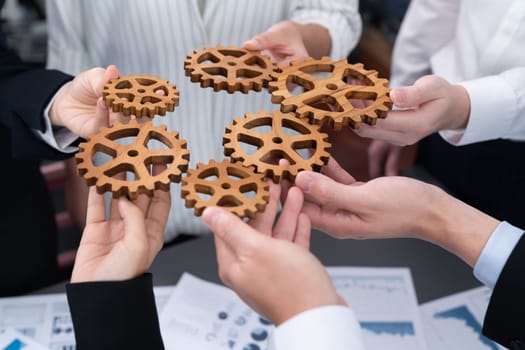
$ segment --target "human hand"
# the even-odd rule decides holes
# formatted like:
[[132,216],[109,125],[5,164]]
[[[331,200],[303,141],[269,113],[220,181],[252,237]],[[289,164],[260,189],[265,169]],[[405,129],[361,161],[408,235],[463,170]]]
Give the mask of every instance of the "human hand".
[[412,86],[393,89],[390,93],[394,105],[403,109],[390,111],[386,119],[379,119],[374,127],[364,124],[354,131],[361,136],[385,141],[397,145],[410,145],[431,134],[440,130],[459,129],[464,129],[467,124],[470,112],[470,100],[467,92],[461,85],[453,85],[438,76],[430,75],[418,79]]
[[244,43],[243,47],[248,50],[259,51],[263,54],[268,56],[279,65],[287,65],[292,61],[300,61],[309,56],[299,28],[300,24],[290,21],[282,21],[270,27],[267,31],[257,35]]
[[145,272],[150,266],[154,258],[163,246],[163,235],[170,207],[170,193],[159,190],[155,190],[152,198],[142,194],[134,203],[123,197],[112,199],[110,219],[105,220],[105,209],[104,196],[97,193],[95,187],[91,187],[89,195],[86,224],[76,257],[71,279],[72,283],[78,282],[95,281],[124,280],[135,278]]
[[399,146],[393,145],[387,142],[379,140],[373,140],[369,145],[367,150],[368,152],[368,170],[369,178],[375,178],[383,175],[390,176],[398,176],[400,159],[403,148]]
[[264,211],[248,224],[232,214],[218,207],[207,208],[203,214],[203,219],[214,233],[215,238],[220,277],[225,284],[231,288],[253,309],[277,325],[304,311],[321,306],[342,304],[326,271],[319,261],[307,250],[310,232],[310,224],[308,218],[300,212],[303,200],[301,191],[294,187],[290,189],[278,222],[272,230],[272,226],[277,212],[280,192],[279,186],[272,183],[270,189],[270,201]]
[[296,186],[303,190],[305,201],[302,211],[309,216],[313,226],[337,238],[351,238],[358,239],[407,237],[423,239],[434,243],[456,254],[471,266],[475,264],[487,240],[499,222],[483,213],[452,197],[437,187],[420,181],[404,177],[381,177],[362,184],[357,182],[346,184],[334,181],[325,175],[303,170],[296,178]]
[[52,124],[56,126],[63,126],[67,128],[75,134],[85,138],[90,135],[96,133],[102,126],[106,126],[110,123],[109,118],[109,111],[106,107],[102,99],[102,93],[104,85],[112,79],[116,78],[120,75],[116,66],[110,65],[107,69],[99,68],[94,68],[83,72],[76,76],[73,80],[64,85],[61,89],[50,109],[49,115]]

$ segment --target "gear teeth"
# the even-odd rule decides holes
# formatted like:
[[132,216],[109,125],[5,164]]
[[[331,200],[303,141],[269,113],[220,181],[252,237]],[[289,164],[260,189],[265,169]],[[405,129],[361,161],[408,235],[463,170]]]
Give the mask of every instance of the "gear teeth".
[[[88,186],[96,185],[98,193],[112,192],[114,198],[126,195],[135,200],[139,194],[153,195],[154,191],[159,189],[167,191],[171,182],[179,182],[183,173],[187,168],[189,161],[189,152],[187,148],[187,141],[178,138],[178,132],[168,132],[165,125],[155,126],[150,122],[140,124],[135,120],[130,120],[128,124],[116,124],[110,127],[101,127],[98,134],[90,135],[87,142],[80,144],[79,151],[75,157],[79,175],[85,178]],[[136,169],[137,163],[140,168],[153,161],[155,150],[151,151],[145,148],[143,144],[137,144],[137,140],[143,140],[147,138],[157,139],[165,144],[173,152],[169,161],[172,165],[157,175],[144,176],[144,168]],[[111,142],[116,144],[113,150],[115,156],[110,167],[105,164],[98,166],[94,165],[92,159],[95,153],[101,151],[108,152]],[[141,171],[143,178],[132,180],[122,180],[111,177],[123,171],[130,171],[130,166],[136,177]],[[130,129],[138,130],[135,142],[125,146],[117,146],[116,140],[130,136]],[[156,160],[154,164],[168,164],[163,157]],[[162,136],[151,137],[156,134]],[[108,172],[114,174],[109,177]],[[169,140],[165,142],[161,140]]]
[[[194,50],[192,55],[188,55],[184,63],[185,75],[190,77],[191,82],[200,82],[200,86],[204,88],[212,87],[215,92],[224,90],[231,94],[238,91],[245,94],[251,91],[261,91],[263,87],[267,87],[269,82],[273,80],[271,76],[275,69],[275,65],[268,56],[260,54],[230,45],[226,47],[220,46],[212,48],[206,47],[202,50]],[[258,61],[263,61],[266,68],[266,72],[260,67],[251,66],[245,63],[252,57]],[[211,64],[206,64],[206,70],[203,70],[202,65],[199,61],[204,54],[215,58]],[[237,75],[240,71],[245,72],[256,72],[257,76],[252,77],[248,76],[243,76],[244,79],[238,79]],[[241,53],[240,58],[234,55],[226,56],[219,51],[223,50]]]
[[[277,184],[284,178],[293,182],[298,172],[305,169],[318,171],[327,163],[329,156],[328,150],[331,146],[328,141],[328,135],[319,131],[319,127],[309,124],[292,113],[283,113],[277,110],[269,113],[262,110],[257,114],[246,113],[244,119],[235,119],[233,124],[226,127],[226,131],[223,137],[224,154],[233,160],[241,162],[246,166],[254,166],[257,172],[272,179]],[[243,137],[247,124],[271,127],[271,131],[265,134],[261,133],[261,139],[252,141],[259,145],[257,151],[251,154],[246,153],[241,144]],[[289,169],[284,169],[266,159],[268,155],[286,158],[291,157]],[[314,154],[308,159],[303,159],[296,151],[309,147],[308,142],[315,146]],[[306,135],[311,136],[311,140],[302,138],[299,148],[294,141],[294,137]],[[287,133],[282,128],[290,129],[301,135],[286,137]],[[249,133],[251,138],[256,137]]]
[[[181,196],[185,201],[186,208],[194,208],[194,214],[199,217],[205,208],[212,205],[218,205],[240,217],[248,217],[253,218],[258,211],[263,211],[269,199],[269,186],[264,180],[262,175],[256,173],[253,167],[246,167],[239,163],[235,163],[225,160],[219,163],[212,159],[207,165],[199,163],[195,169],[188,170],[187,176],[183,179],[181,189]],[[240,187],[236,186],[236,180],[230,177],[231,175],[242,179],[253,178],[252,190],[256,193],[254,198],[247,198],[240,191]],[[207,201],[201,198],[198,194],[198,185],[200,188],[209,187],[212,197]],[[218,174],[216,180],[205,183],[207,177]],[[241,174],[246,175],[246,177],[239,175]],[[232,202],[236,204],[231,206]]]
[[[358,128],[361,121],[374,126],[376,118],[385,118],[393,105],[389,95],[388,80],[379,77],[377,70],[366,70],[362,63],[350,64],[344,59],[335,62],[326,56],[317,60],[310,57],[302,61],[292,61],[289,66],[282,68],[281,73],[272,73],[273,81],[269,83],[269,90],[272,94],[271,103],[281,104],[281,112],[294,112],[302,119],[307,119],[311,124],[322,125],[328,125],[335,130],[340,130],[344,127]],[[300,84],[304,87],[311,85],[315,86],[319,101],[327,101],[325,96],[332,96],[336,100],[334,93],[347,95],[358,92],[363,100],[369,99],[374,101],[364,108],[354,108],[350,101],[338,102],[333,111],[326,108],[318,108],[310,104],[317,98],[309,87],[307,94],[293,94],[288,90],[287,83],[289,77],[299,71],[313,73],[317,71],[324,72],[327,65],[332,65],[331,76],[327,78],[314,78],[310,81],[303,75]],[[367,87],[356,89],[354,85],[342,85],[341,81],[345,80],[350,70],[351,76],[363,81]],[[321,102],[328,106],[333,102]]]
[[[179,98],[179,93],[175,85],[171,84],[166,80],[162,80],[155,76],[141,75],[137,75],[131,74],[131,75],[110,80],[103,88],[103,97],[106,107],[114,112],[121,112],[126,116],[135,115],[138,117],[147,117],[151,118],[157,115],[165,116],[167,111],[172,112],[178,104]],[[166,95],[157,94],[154,90],[160,86]],[[144,80],[153,81],[153,84],[142,84]]]

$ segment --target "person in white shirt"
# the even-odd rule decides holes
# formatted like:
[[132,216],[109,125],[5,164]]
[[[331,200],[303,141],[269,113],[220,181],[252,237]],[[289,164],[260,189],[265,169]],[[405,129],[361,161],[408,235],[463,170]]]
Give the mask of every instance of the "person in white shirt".
[[[525,3],[520,0],[506,0],[497,2],[468,0],[413,0],[402,24],[394,49],[390,84],[395,105],[401,109],[391,113],[373,127],[364,126],[357,134],[375,139],[369,147],[369,172],[372,178],[382,174],[397,175],[401,147],[389,145],[409,145],[423,139],[419,144],[416,163],[424,168],[457,197],[493,216],[525,226],[525,218],[519,205],[525,193],[525,177],[523,155],[525,148],[525,36]],[[405,90],[397,88],[412,85],[418,92],[416,97],[411,99],[404,98]],[[454,108],[461,98],[467,110]],[[432,73],[444,80],[426,76]],[[495,180],[499,186],[492,186]]]
[[[155,119],[159,123],[166,123],[169,130],[178,130],[182,138],[187,139],[190,152],[190,168],[200,162],[207,163],[211,159],[219,160],[223,158],[222,139],[225,127],[236,117],[263,109],[270,111],[278,107],[270,103],[270,95],[265,92],[244,94],[238,93],[230,95],[223,91],[216,93],[209,89],[204,89],[184,75],[183,63],[187,55],[206,46],[233,45],[269,54],[281,64],[310,55],[316,57],[329,55],[334,59],[345,58],[356,44],[361,32],[361,23],[356,0],[257,0],[247,1],[225,0],[159,0],[155,1],[125,0],[48,0],[47,5],[48,27],[48,67],[74,73],[93,65],[117,64],[123,76],[132,73],[154,75],[176,84],[181,93],[180,102],[173,115]],[[168,242],[179,234],[202,234],[207,230],[200,220],[194,218],[193,211],[185,208],[181,199],[173,203],[165,237]],[[85,202],[86,189],[83,179],[76,179],[84,189],[77,202],[82,205],[75,210],[80,223],[84,222]],[[180,185],[171,184],[172,194],[179,197]]]

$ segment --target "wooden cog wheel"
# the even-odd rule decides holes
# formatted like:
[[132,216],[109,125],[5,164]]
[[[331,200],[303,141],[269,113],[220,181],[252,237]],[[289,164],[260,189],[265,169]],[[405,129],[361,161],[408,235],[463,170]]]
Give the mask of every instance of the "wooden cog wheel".
[[[96,185],[98,193],[111,192],[115,198],[126,195],[135,200],[140,193],[152,196],[154,190],[168,191],[170,182],[180,182],[182,172],[186,171],[189,159],[189,153],[186,141],[179,139],[177,132],[167,132],[165,125],[154,126],[151,121],[140,125],[136,120],[130,120],[129,124],[118,124],[108,128],[103,127],[97,134],[90,136],[86,142],[79,145],[79,151],[76,155],[77,167],[80,176],[85,178],[88,186]],[[112,158],[101,165],[95,165],[94,159],[97,154],[102,154],[107,158]],[[156,165],[168,166],[158,174],[152,174],[152,168]],[[128,140],[134,138],[133,142],[129,144],[122,144],[116,141]],[[162,144],[163,149],[153,149],[154,144]],[[131,180],[127,174],[133,175]]]
[[[245,166],[254,166],[258,172],[272,178],[275,183],[279,183],[282,177],[286,178],[293,182],[298,172],[302,170],[308,170],[319,171],[328,161],[330,155],[328,151],[331,145],[328,141],[328,135],[320,132],[318,126],[312,125],[305,120],[300,119],[291,113],[285,114],[275,109],[271,114],[261,110],[257,115],[246,113],[244,118],[235,118],[232,125],[227,126],[223,138],[224,154],[236,161],[242,161]],[[279,159],[285,159],[289,162],[289,166],[285,168],[278,165]],[[254,149],[253,153],[246,148]]]
[[229,94],[240,90],[243,93],[247,93],[251,90],[259,91],[268,86],[268,82],[272,79],[270,75],[273,71],[275,67],[270,58],[255,52],[231,46],[227,47],[218,46],[214,48],[207,47],[202,50],[195,50],[192,55],[187,56],[184,65],[186,75],[190,77],[192,82],[199,82],[202,88],[213,87],[214,91],[226,90]]
[[195,215],[200,217],[205,208],[212,206],[219,206],[229,211],[242,218],[248,217],[253,219],[258,211],[264,211],[265,207],[269,200],[269,186],[262,175],[256,173],[254,167],[246,167],[239,163],[232,163],[228,160],[223,160],[220,164],[212,159],[208,165],[199,163],[196,169],[189,169],[186,177],[182,179],[181,195],[185,200],[185,206],[188,208],[194,208]]
[[114,112],[121,112],[126,116],[134,115],[139,118],[144,117],[152,118],[156,115],[165,116],[167,111],[172,112],[179,102],[179,92],[174,85],[170,85],[167,80],[161,80],[156,77],[134,74],[114,79],[104,86],[103,96],[106,106]]
[[[272,103],[281,103],[281,112],[296,112],[300,118],[306,118],[312,123],[321,125],[328,124],[337,131],[346,126],[353,128],[358,128],[361,122],[371,125],[375,125],[377,118],[385,118],[392,105],[392,101],[389,96],[388,80],[378,78],[377,71],[364,69],[363,64],[349,64],[345,59],[335,62],[326,56],[318,60],[310,58],[301,62],[293,62],[287,67],[282,68],[281,72],[272,73],[275,80],[269,84],[269,89],[272,93]],[[303,91],[294,95],[286,86],[291,83],[299,86]]]

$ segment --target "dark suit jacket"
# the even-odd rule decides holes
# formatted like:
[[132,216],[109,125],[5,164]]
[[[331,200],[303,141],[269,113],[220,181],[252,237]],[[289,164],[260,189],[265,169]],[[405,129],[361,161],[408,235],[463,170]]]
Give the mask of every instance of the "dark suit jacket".
[[76,345],[77,350],[132,349],[146,349],[151,350],[164,349],[159,326],[159,322],[154,298],[151,273],[132,280],[117,282],[99,282],[77,283],[65,285],[75,331]]
[[522,350],[525,349],[525,234],[514,249],[502,271],[494,289],[485,318],[483,331],[486,336],[496,341],[502,345],[510,349]]
[[[58,281],[59,273],[56,260],[57,254],[57,231],[51,199],[44,180],[40,172],[40,160],[45,159],[62,159],[68,156],[55,150],[34,136],[32,129],[44,130],[43,111],[57,90],[72,77],[59,72],[40,69],[33,69],[22,62],[17,55],[6,47],[3,31],[0,26],[0,165],[0,183],[2,195],[2,210],[0,214],[0,282],[0,296],[19,294]],[[1,9],[5,0],[0,0]]]

